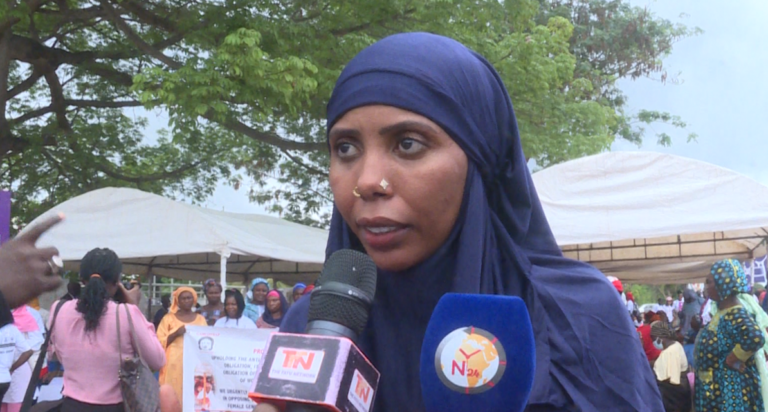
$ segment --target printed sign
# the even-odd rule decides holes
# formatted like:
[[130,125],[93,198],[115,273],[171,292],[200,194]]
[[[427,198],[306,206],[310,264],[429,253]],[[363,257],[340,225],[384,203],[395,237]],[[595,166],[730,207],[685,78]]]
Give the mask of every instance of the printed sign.
[[237,329],[196,326],[187,326],[184,336],[184,348],[183,361],[184,375],[182,399],[184,412],[251,412],[256,405],[248,398],[248,391],[252,384],[266,344],[273,330],[263,329]]

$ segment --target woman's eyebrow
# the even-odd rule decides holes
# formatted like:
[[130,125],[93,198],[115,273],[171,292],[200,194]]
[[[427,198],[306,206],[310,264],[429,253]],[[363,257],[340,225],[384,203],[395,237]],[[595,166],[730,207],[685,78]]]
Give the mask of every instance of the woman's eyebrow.
[[413,120],[408,120],[384,127],[379,130],[379,134],[383,136],[389,134],[393,132],[400,131],[406,129],[418,129],[424,131],[433,133],[437,133],[437,131],[429,125],[425,123],[419,121]]
[[332,139],[344,136],[359,138],[361,134],[358,129],[348,128],[335,128],[330,131],[329,135],[329,139]]

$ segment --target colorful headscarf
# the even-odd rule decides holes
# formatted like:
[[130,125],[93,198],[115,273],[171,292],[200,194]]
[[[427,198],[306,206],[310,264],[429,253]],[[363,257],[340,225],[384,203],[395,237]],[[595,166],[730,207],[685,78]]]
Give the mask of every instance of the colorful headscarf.
[[189,287],[179,287],[174,291],[173,295],[172,302],[169,312],[173,314],[177,313],[179,309],[179,303],[178,305],[179,299],[181,294],[185,292],[190,292],[194,298],[193,306],[197,304],[198,296],[197,292],[193,288]]
[[663,338],[675,340],[675,333],[671,329],[668,323],[661,321],[656,321],[651,324],[651,329],[650,333],[651,337],[656,338]]
[[269,290],[271,289],[269,283],[266,279],[262,278],[256,278],[254,279],[253,279],[250,285],[249,291],[252,291],[255,286],[259,284],[263,284],[266,285],[268,291]]
[[715,263],[712,267],[710,272],[713,276],[720,300],[725,299],[733,295],[741,293],[749,293],[750,287],[746,275],[740,262],[735,259],[725,259]]
[[20,332],[24,333],[33,332],[39,330],[38,324],[34,317],[28,310],[27,305],[22,305],[12,311],[14,319],[14,325],[18,328]]

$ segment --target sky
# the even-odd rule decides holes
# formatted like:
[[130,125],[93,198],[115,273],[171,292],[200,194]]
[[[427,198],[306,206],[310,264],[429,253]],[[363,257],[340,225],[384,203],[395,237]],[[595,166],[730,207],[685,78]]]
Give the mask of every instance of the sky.
[[[663,83],[650,79],[623,80],[618,84],[628,97],[628,110],[633,111],[644,109],[666,111],[680,116],[688,125],[687,131],[660,126],[648,127],[644,144],[640,147],[625,141],[616,141],[611,150],[639,150],[664,152],[709,162],[742,173],[768,186],[768,167],[766,163],[768,148],[768,133],[759,125],[768,121],[768,80],[765,76],[768,66],[768,33],[763,24],[768,14],[768,0],[740,0],[729,2],[718,0],[630,0],[633,5],[647,8],[660,17],[702,29],[704,34],[680,40],[663,63],[670,76],[678,81]],[[248,202],[246,187],[238,191],[221,184],[214,194],[203,206],[219,210],[244,213],[266,213],[262,206]],[[666,132],[672,136],[673,143],[669,148],[656,145],[655,133]],[[161,116],[150,121],[156,128],[163,123],[163,113],[155,113]],[[693,132],[698,135],[697,142],[687,143],[687,134]]]

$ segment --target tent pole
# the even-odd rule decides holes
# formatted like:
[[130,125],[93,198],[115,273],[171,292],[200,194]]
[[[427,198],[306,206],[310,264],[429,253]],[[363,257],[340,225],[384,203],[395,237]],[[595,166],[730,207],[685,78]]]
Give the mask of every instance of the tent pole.
[[220,283],[223,291],[227,287],[226,283],[227,263],[227,255],[229,254],[222,253],[220,256]]
[[147,310],[147,319],[151,321],[153,320],[152,313],[152,303],[154,295],[154,276],[150,267],[147,273],[149,280],[149,288],[147,296],[148,297]]

